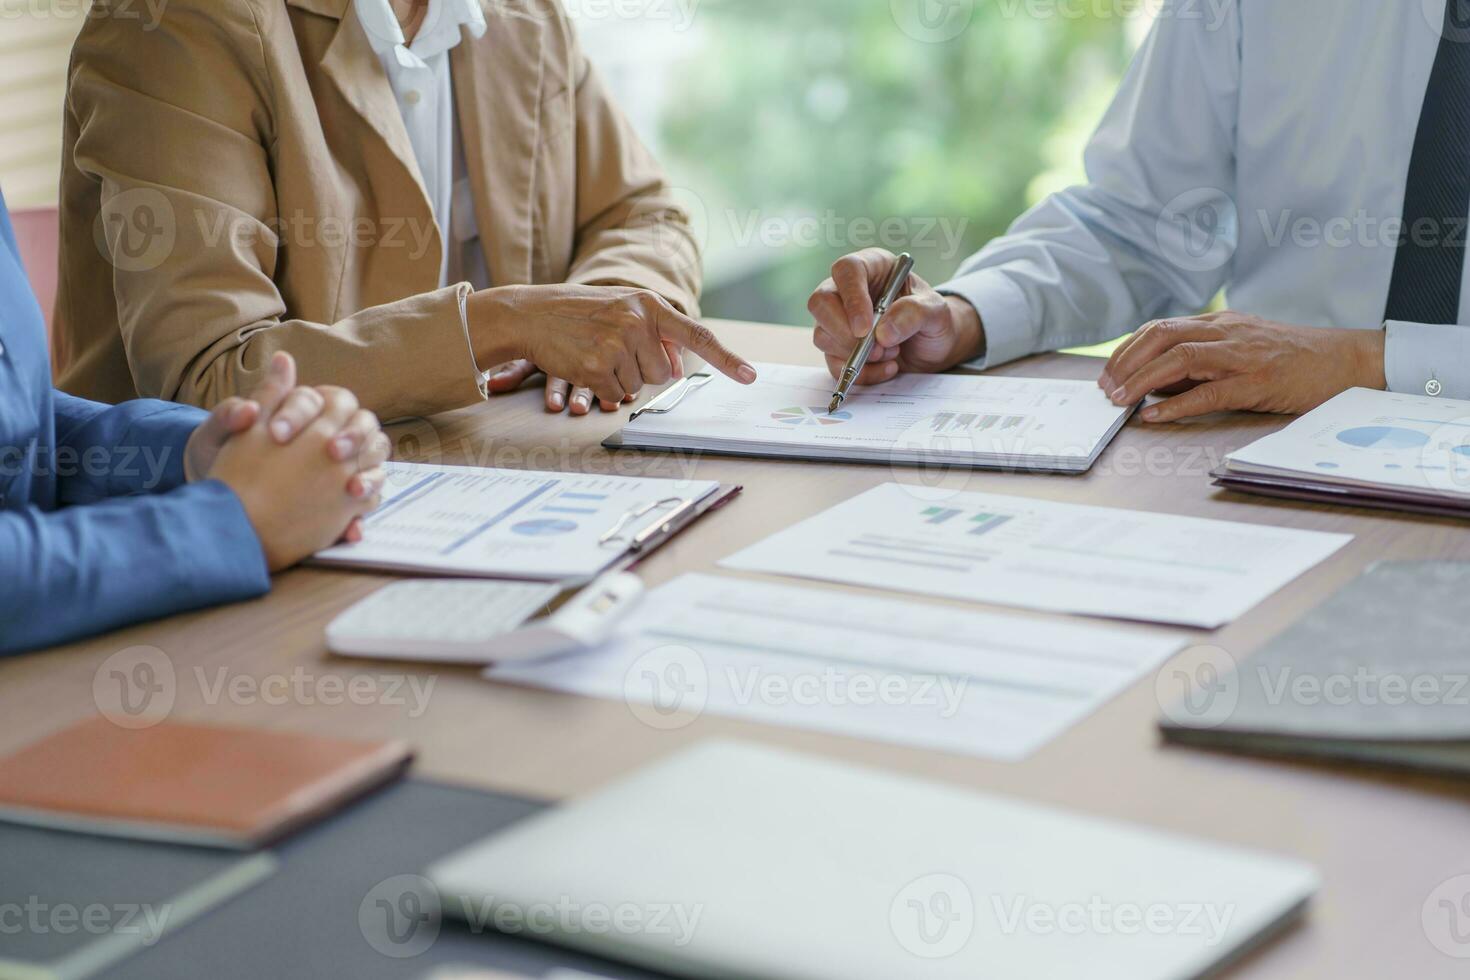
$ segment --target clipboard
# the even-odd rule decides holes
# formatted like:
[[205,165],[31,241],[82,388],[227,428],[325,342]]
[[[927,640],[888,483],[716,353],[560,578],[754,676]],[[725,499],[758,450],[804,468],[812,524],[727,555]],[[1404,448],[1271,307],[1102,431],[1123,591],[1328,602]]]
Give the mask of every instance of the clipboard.
[[[367,520],[367,534],[361,542],[332,546],[309,560],[315,566],[415,576],[494,579],[555,583],[568,587],[586,583],[606,573],[631,568],[707,514],[738,496],[744,487],[705,480],[686,482],[657,478],[579,477],[553,472],[393,463],[407,488],[387,499]],[[562,542],[556,547],[535,546],[541,540]]]
[[743,485],[733,484],[721,484],[716,491],[668,516],[645,527],[641,536],[642,540],[635,540],[622,557],[615,561],[609,570],[624,571],[630,570],[639,565],[655,551],[693,525],[706,515],[727,505],[743,492]]
[[644,415],[657,415],[670,413],[691,393],[700,389],[712,381],[714,376],[711,372],[697,372],[686,377],[667,388],[641,409],[630,414],[629,423]]

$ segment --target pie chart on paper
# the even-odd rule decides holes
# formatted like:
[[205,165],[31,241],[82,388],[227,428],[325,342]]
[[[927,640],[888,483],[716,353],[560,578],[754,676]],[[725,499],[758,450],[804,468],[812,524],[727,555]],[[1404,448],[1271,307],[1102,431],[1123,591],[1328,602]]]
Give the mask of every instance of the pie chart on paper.
[[827,426],[838,425],[851,420],[852,414],[847,411],[838,411],[829,415],[823,407],[792,407],[778,410],[772,413],[771,418],[780,423],[797,426]]
[[1401,451],[1419,449],[1425,446],[1429,441],[1429,436],[1416,430],[1395,426],[1367,426],[1345,430],[1339,433],[1336,438],[1344,444],[1358,448]]

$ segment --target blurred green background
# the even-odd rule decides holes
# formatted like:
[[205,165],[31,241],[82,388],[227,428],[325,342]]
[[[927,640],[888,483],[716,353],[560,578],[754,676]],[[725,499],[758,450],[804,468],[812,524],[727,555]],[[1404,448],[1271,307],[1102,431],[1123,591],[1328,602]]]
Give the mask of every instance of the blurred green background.
[[870,244],[911,244],[921,276],[937,283],[1044,194],[1082,178],[1081,150],[1148,26],[1147,11],[1119,14],[1129,4],[1040,3],[1021,0],[688,0],[660,17],[650,1],[641,24],[594,17],[588,0],[579,25],[587,45],[640,130],[662,158],[707,243],[706,315],[805,324],[805,300],[839,255]]
[[[807,325],[806,299],[841,254],[877,242],[914,250],[920,274],[936,283],[1045,193],[1081,179],[1081,149],[1162,0],[563,0],[593,61],[643,137],[663,160],[705,243],[705,309],[709,315]],[[60,115],[67,51],[82,17],[59,0],[36,0],[38,16],[8,20],[0,41],[0,104],[10,109],[6,144],[0,147],[0,178],[12,206],[54,203],[60,152]]]

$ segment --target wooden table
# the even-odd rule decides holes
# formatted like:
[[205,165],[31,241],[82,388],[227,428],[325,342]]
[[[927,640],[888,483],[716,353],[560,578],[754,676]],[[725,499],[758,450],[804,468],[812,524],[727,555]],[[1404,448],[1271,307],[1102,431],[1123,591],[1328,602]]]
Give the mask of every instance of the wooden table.
[[[1430,944],[1421,917],[1432,891],[1447,879],[1470,872],[1470,786],[1446,780],[1221,755],[1160,745],[1154,726],[1160,710],[1151,675],[1022,764],[1007,764],[705,716],[681,730],[655,730],[637,721],[624,704],[491,684],[469,669],[432,669],[335,659],[323,650],[323,627],[336,614],[386,580],[359,574],[300,569],[279,578],[273,595],[259,601],[172,619],[0,664],[0,751],[7,751],[96,710],[93,681],[106,657],[140,644],[159,648],[175,665],[176,695],[172,717],[330,733],[409,738],[420,750],[418,774],[552,799],[582,793],[704,737],[731,735],[1302,858],[1320,868],[1325,883],[1303,923],[1239,963],[1230,975],[1257,978],[1460,978],[1470,975],[1470,962],[1453,959]],[[1357,535],[1349,546],[1227,628],[1197,637],[1242,657],[1379,558],[1470,558],[1470,532],[1461,523],[1350,509],[1268,502],[1213,490],[1206,473],[1224,454],[1282,425],[1281,419],[1231,414],[1190,424],[1152,426],[1131,422],[1089,475],[1077,477],[993,473],[949,474],[947,486]],[[660,550],[641,570],[651,585],[689,571],[714,571],[716,560],[881,482],[921,477],[906,467],[835,465],[605,452],[599,445],[624,416],[576,418],[544,414],[538,388],[395,430],[400,457],[433,462],[703,478],[745,484],[743,497]],[[756,360],[819,365],[806,330],[719,322],[712,325],[727,343]],[[1005,374],[1092,379],[1099,361],[1052,354],[1003,368]],[[406,676],[429,688],[425,712],[399,686]],[[374,680],[354,698],[345,682],[363,676]]]

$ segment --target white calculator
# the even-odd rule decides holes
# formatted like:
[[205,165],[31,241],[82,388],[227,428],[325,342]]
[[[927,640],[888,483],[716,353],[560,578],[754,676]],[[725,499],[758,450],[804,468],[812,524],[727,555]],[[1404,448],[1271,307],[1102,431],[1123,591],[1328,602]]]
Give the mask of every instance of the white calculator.
[[339,655],[470,664],[483,664],[538,659],[590,648],[602,643],[641,599],[645,587],[635,575],[621,572],[605,575],[585,587],[552,614],[535,619],[562,593],[558,585],[487,580],[409,580],[388,585],[343,612],[326,628],[327,649]]

